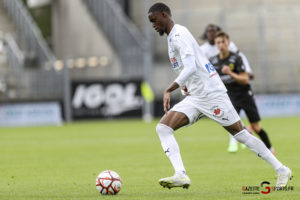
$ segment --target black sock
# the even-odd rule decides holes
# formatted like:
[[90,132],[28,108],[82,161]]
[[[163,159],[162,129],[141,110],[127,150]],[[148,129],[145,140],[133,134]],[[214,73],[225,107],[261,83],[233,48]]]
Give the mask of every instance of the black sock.
[[261,131],[257,133],[268,149],[272,148],[271,147],[271,144],[267,134],[262,128]]

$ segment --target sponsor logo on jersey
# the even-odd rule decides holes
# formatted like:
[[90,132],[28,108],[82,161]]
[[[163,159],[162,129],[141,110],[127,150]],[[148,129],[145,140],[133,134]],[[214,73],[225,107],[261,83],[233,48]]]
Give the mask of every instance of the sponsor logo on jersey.
[[209,73],[209,77],[212,77],[217,74],[217,73],[213,65],[209,62],[210,63],[205,64],[205,67],[208,73]]
[[234,65],[235,64],[231,63],[229,65],[231,71],[234,70]]
[[177,59],[175,57],[171,57],[173,58],[170,58],[170,62],[172,63],[174,69],[175,68],[179,66]]
[[230,61],[228,62],[234,63],[236,61],[237,57],[235,56],[231,56],[228,60]]

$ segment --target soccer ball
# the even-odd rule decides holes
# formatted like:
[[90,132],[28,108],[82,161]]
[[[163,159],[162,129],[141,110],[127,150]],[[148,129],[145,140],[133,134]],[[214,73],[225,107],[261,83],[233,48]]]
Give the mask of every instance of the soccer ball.
[[96,187],[100,194],[105,195],[113,195],[117,194],[120,190],[122,185],[122,182],[120,176],[115,172],[111,170],[105,170],[98,175],[96,179]]

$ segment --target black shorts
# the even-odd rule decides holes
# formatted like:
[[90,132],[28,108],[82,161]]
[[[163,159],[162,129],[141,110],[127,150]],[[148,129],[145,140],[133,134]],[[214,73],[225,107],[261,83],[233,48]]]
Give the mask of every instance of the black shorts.
[[240,114],[240,110],[244,110],[246,114],[248,119],[251,123],[258,122],[259,122],[261,118],[260,117],[256,104],[251,91],[248,92],[250,93],[245,93],[238,95],[230,95],[230,93],[228,93],[233,105],[235,108],[238,114]]

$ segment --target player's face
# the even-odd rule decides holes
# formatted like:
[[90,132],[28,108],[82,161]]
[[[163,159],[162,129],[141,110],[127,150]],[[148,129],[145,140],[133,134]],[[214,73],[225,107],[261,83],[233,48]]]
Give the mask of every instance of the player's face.
[[150,12],[148,16],[148,18],[151,23],[153,28],[162,36],[163,36],[166,31],[166,24],[163,13],[159,12]]
[[215,43],[221,53],[222,51],[223,53],[228,51],[229,43],[229,39],[228,39],[225,37],[219,37],[215,38]]
[[207,39],[210,44],[214,44],[215,41],[214,40],[215,35],[217,32],[217,28],[214,26],[210,26],[207,28],[206,35]]

